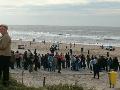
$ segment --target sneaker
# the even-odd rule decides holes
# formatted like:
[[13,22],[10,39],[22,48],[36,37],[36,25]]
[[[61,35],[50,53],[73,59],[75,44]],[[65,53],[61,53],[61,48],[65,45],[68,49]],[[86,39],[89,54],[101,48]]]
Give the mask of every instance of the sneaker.
[[61,73],[59,70],[58,73]]

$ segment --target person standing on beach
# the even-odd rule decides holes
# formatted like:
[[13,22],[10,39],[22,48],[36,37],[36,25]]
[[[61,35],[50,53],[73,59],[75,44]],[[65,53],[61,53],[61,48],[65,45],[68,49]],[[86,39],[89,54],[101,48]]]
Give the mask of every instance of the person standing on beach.
[[94,77],[94,79],[97,74],[98,78],[99,80],[99,76],[100,68],[99,63],[97,57],[94,58],[93,67]]
[[16,65],[17,63],[17,68],[21,68],[21,64],[20,66],[21,62],[20,64],[21,60],[19,51],[16,51],[15,55]]
[[58,52],[56,52],[55,58],[57,58],[57,63],[58,73],[61,73],[61,65],[62,61],[60,55],[59,56]]
[[70,48],[70,53],[72,56],[72,48]]
[[0,79],[2,79],[2,84],[5,86],[9,86],[9,64],[11,63],[9,63],[11,56],[11,39],[7,31],[8,30],[8,26],[6,25],[0,25],[0,32],[2,35],[1,39],[0,40]]
[[72,43],[70,43],[70,48],[72,48]]
[[91,59],[89,54],[88,53],[86,61],[87,63],[87,67],[90,68],[89,65],[90,67],[90,61]]
[[69,53],[70,52],[66,53],[65,57],[66,61],[66,68],[70,68],[70,57]]

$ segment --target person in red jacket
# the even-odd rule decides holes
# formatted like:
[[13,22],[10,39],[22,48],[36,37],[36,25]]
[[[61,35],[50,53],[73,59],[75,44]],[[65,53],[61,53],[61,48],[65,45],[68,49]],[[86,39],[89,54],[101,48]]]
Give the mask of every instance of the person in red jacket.
[[65,68],[65,58],[62,52],[60,55],[62,66],[62,68]]
[[55,58],[56,56],[57,60],[57,63],[58,73],[61,73],[61,56],[56,52]]

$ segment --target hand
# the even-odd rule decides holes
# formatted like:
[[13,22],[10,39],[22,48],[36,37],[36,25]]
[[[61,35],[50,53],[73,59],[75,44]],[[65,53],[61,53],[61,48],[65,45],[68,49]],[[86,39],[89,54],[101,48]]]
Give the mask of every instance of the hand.
[[0,37],[2,37],[2,34],[0,32]]

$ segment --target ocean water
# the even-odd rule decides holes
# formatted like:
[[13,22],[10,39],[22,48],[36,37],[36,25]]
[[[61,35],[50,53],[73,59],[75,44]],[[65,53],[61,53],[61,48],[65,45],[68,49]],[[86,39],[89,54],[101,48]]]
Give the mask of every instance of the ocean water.
[[22,39],[24,41],[33,41],[31,40],[35,39],[35,41],[40,42],[44,40],[48,42],[53,42],[70,43],[76,43],[90,45],[109,45],[116,46],[120,47],[120,27],[101,27],[95,26],[97,27],[89,26],[55,26],[39,25],[10,25],[9,27],[9,31],[10,35],[12,38],[12,40],[17,40]]

